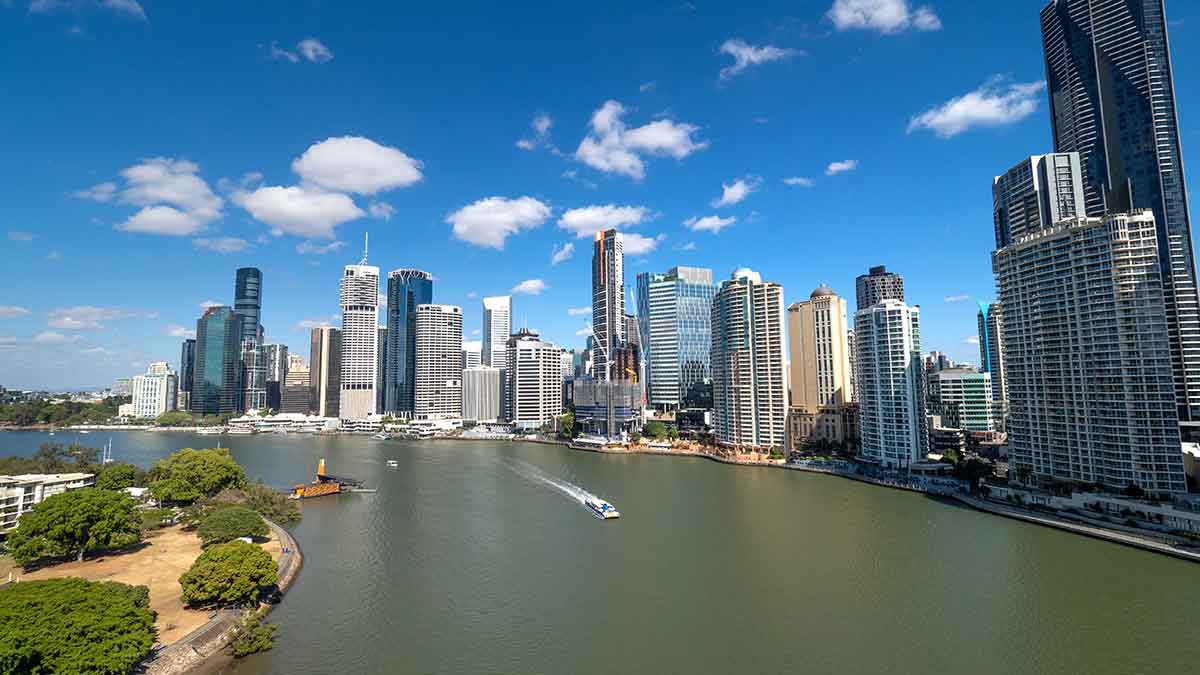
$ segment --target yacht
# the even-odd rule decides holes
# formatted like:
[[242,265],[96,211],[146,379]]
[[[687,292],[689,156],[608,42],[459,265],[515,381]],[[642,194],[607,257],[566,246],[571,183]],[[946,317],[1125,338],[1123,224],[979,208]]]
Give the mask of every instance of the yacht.
[[203,428],[195,432],[200,435],[219,435],[223,433],[225,429],[218,427],[210,427],[206,428]]
[[390,468],[397,468],[398,466],[398,461],[396,460],[387,460],[386,464]]
[[620,517],[619,512],[611,504],[604,500],[597,497],[587,497],[585,501],[586,506],[593,511],[598,518],[605,519],[615,519]]
[[229,429],[227,433],[231,435],[251,435],[256,433],[255,429],[248,427],[235,427]]

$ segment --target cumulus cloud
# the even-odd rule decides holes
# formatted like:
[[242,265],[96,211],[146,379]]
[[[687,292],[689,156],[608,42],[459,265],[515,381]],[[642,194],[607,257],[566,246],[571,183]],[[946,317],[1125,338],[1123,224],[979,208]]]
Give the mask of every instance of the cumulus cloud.
[[839,31],[854,30],[873,30],[885,34],[895,34],[911,28],[920,31],[935,31],[942,28],[942,22],[931,6],[924,5],[913,8],[909,0],[836,0],[826,15]]
[[205,300],[198,305],[202,310],[206,310],[210,308],[224,305],[225,303],[220,302],[213,300]]
[[196,331],[193,329],[188,329],[177,324],[169,324],[165,329],[165,333],[169,336],[179,338],[196,338]]
[[158,157],[145,160],[120,172],[127,185],[118,192],[117,184],[111,182],[103,183],[76,193],[77,197],[103,202],[111,201],[117,196],[122,203],[142,207],[137,213],[114,227],[119,230],[176,236],[188,236],[204,230],[208,223],[221,217],[222,200],[198,174],[199,166],[193,162],[166,157]]
[[593,334],[590,322],[582,328],[576,331],[575,336],[589,336]]
[[587,307],[569,308],[567,312],[569,316],[586,316],[592,314],[592,306],[585,306]]
[[24,231],[8,231],[7,235],[9,240],[25,242],[34,240],[34,236],[32,233]]
[[[141,4],[135,0],[97,0],[96,5],[113,13],[143,20],[147,20],[147,16]],[[82,3],[78,0],[71,1],[67,0],[30,0],[27,10],[32,13],[48,13],[60,10],[70,10],[78,12]],[[82,31],[77,25],[68,31],[74,34]],[[0,0],[0,6],[10,4],[10,0]]]
[[287,234],[314,239],[334,239],[336,226],[364,216],[364,212],[345,194],[318,191],[301,186],[268,186],[259,188],[251,192],[236,192],[232,197],[233,201],[247,211],[257,220],[271,226],[274,236]]
[[451,224],[454,238],[479,246],[503,250],[507,237],[528,229],[533,229],[543,224],[552,215],[550,206],[532,197],[524,196],[516,199],[501,197],[488,197],[463,207],[447,216],[445,223]]
[[1024,119],[1037,110],[1039,94],[1045,87],[1045,81],[1021,83],[1008,82],[1004,76],[994,76],[977,89],[933,107],[912,118],[908,126],[908,132],[924,129],[932,131],[941,138],[951,138],[974,127],[999,127],[1009,125]]
[[701,217],[692,217],[682,222],[693,231],[708,231],[714,233],[718,233],[724,228],[736,223],[737,218],[733,216],[723,218],[716,215]]
[[558,148],[554,146],[550,138],[550,131],[553,125],[553,119],[547,114],[539,114],[533,118],[530,125],[532,134],[519,139],[516,143],[517,147],[523,150],[531,151],[541,147],[546,147],[556,154],[560,154]]
[[103,182],[86,189],[75,192],[74,196],[81,199],[86,199],[103,203],[109,202],[114,198],[117,188],[117,184],[113,182]]
[[830,163],[825,170],[825,174],[828,176],[832,176],[852,171],[856,169],[859,164],[858,160],[850,159],[849,160],[837,161]]
[[544,281],[540,279],[529,279],[521,282],[509,290],[513,294],[540,295],[547,287]]
[[649,237],[634,233],[622,233],[623,246],[623,250],[626,255],[635,256],[644,255],[654,251],[660,242],[666,240],[666,234],[660,234],[653,237]]
[[291,63],[298,63],[300,59],[299,55],[293,52],[287,50],[280,47],[277,41],[272,41],[269,46],[269,55],[272,60],[280,60],[287,61]]
[[639,180],[645,176],[645,163],[642,155],[667,156],[682,159],[709,146],[708,142],[694,138],[699,126],[662,119],[629,130],[622,118],[626,111],[620,103],[610,99],[594,112],[589,124],[590,130],[578,147],[575,154],[576,159],[589,166],[602,172],[623,175]]
[[67,336],[57,332],[51,331],[45,331],[37,334],[33,339],[35,343],[43,345],[59,345],[77,342],[82,338],[77,335]]
[[310,37],[302,40],[296,45],[297,49],[304,58],[310,62],[317,63],[324,63],[333,59],[333,53],[329,48],[318,40]]
[[157,314],[150,312],[137,312],[125,310],[119,308],[88,306],[77,306],[66,308],[54,308],[48,314],[48,325],[53,328],[72,330],[90,330],[104,328],[105,323],[122,318],[154,318]]
[[639,85],[639,91],[642,93],[646,93],[654,91],[658,85],[658,81],[649,81]]
[[782,48],[771,45],[757,46],[751,45],[739,38],[724,41],[718,52],[734,57],[734,63],[722,69],[719,74],[720,79],[727,80],[737,75],[751,66],[784,60],[803,53],[798,50],[787,48]]
[[105,8],[111,10],[116,13],[125,15],[143,20],[147,19],[146,13],[140,3],[135,0],[101,0],[100,5]]
[[570,242],[566,242],[560,246],[558,245],[553,247],[551,261],[552,266],[559,264],[571,258],[574,252],[574,243]]
[[677,246],[677,250],[684,251],[693,251],[697,250],[697,245],[694,241],[690,241]]
[[249,242],[243,239],[234,237],[222,237],[218,238],[197,238],[192,241],[194,247],[219,253],[226,254],[234,253],[242,251],[249,247]]
[[816,184],[812,179],[800,176],[793,177],[787,177],[782,180],[787,185],[791,186],[812,187]]
[[29,314],[29,310],[21,306],[9,305],[0,305],[0,318],[12,318]]
[[379,220],[390,221],[391,217],[395,214],[395,208],[389,203],[372,201],[368,205],[368,212],[371,217]]
[[296,250],[299,254],[306,255],[323,255],[340,249],[344,247],[344,242],[340,241],[335,241],[325,245],[321,245],[311,241],[304,241],[296,245]]
[[732,184],[722,184],[723,190],[722,196],[710,204],[714,208],[720,208],[737,204],[745,200],[749,195],[758,190],[761,185],[761,178],[754,176],[736,179]]
[[620,206],[609,204],[607,205],[592,205],[568,210],[558,219],[558,226],[562,229],[575,233],[577,238],[590,237],[596,233],[609,229],[618,229],[638,224],[649,215],[649,209],[639,206]]
[[957,302],[965,301],[971,299],[971,296],[968,294],[958,294],[954,295],[948,295],[944,297],[944,302],[950,303]]
[[307,319],[299,321],[293,326],[293,331],[306,330],[316,328],[333,327],[338,317],[330,317],[327,319]]
[[422,179],[422,163],[394,147],[385,146],[365,137],[346,136],[329,138],[313,145],[292,163],[292,169],[307,183],[330,191],[371,195],[390,189],[409,186]]

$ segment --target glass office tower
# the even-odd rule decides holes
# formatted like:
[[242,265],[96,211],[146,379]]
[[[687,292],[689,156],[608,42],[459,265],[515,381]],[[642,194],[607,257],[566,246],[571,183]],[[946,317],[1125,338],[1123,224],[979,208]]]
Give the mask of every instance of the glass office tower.
[[416,306],[433,303],[433,279],[430,273],[415,269],[399,269],[389,272],[387,298],[387,333],[388,337],[384,362],[386,367],[385,378],[384,412],[395,415],[411,415],[414,407],[415,381],[413,377],[415,368],[415,328]]

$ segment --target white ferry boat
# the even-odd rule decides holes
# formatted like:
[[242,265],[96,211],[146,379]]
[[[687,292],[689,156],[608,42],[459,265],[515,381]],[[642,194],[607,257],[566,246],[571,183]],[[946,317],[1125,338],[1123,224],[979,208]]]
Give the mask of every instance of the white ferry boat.
[[397,468],[398,466],[398,461],[396,460],[387,460],[386,464],[390,468]]
[[203,428],[195,432],[200,435],[220,435],[224,433],[224,429],[219,427],[215,428]]
[[595,498],[586,498],[585,503],[594,513],[598,518],[605,519],[613,519],[621,517],[619,513],[610,503],[602,499]]

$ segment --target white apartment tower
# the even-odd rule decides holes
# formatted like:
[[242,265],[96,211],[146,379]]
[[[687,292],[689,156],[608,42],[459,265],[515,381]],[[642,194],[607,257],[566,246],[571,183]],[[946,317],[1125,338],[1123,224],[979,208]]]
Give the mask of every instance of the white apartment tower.
[[151,419],[175,408],[177,396],[177,377],[167,362],[156,362],[150,364],[145,374],[135,376],[131,382],[132,403],[137,419]]
[[510,337],[507,344],[506,373],[507,382],[505,411],[507,419],[521,429],[537,429],[561,415],[563,411],[562,391],[563,381],[563,350],[555,345],[541,340],[538,334],[527,329],[523,329]]
[[505,363],[508,339],[511,334],[511,316],[512,300],[511,296],[483,297],[483,338],[481,352],[481,364],[503,369]]
[[461,419],[463,415],[463,401],[462,336],[463,320],[462,309],[456,306],[433,304],[425,304],[416,306],[415,325],[414,419]]
[[342,419],[362,419],[377,413],[378,355],[378,322],[379,268],[367,265],[367,255],[364,249],[364,257],[359,264],[345,266],[341,283],[340,298],[342,313],[340,388],[339,414]]
[[919,308],[895,299],[886,299],[855,312],[855,337],[858,377],[860,456],[885,468],[905,470],[926,458],[927,450],[924,373],[921,345]]

